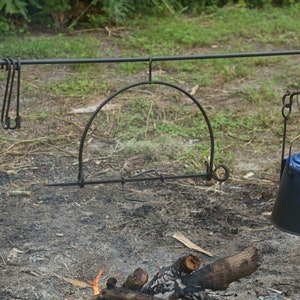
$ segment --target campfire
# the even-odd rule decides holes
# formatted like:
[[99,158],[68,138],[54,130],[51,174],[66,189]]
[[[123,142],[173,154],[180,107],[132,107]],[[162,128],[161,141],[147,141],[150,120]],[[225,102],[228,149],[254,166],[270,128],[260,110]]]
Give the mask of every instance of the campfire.
[[105,269],[101,269],[93,281],[85,283],[78,280],[66,280],[73,284],[82,287],[89,286],[93,288],[94,296],[87,296],[89,300],[153,300],[158,299],[179,300],[198,299],[202,300],[209,299],[206,289],[215,290],[225,290],[233,282],[250,275],[258,269],[262,255],[260,250],[254,247],[249,247],[236,254],[227,257],[221,258],[210,264],[200,267],[201,264],[199,259],[194,253],[178,258],[172,265],[160,268],[153,278],[149,281],[147,272],[141,268],[135,269],[127,278],[123,284],[119,285],[116,278],[110,277],[106,282],[106,287],[100,290],[99,283]]
[[101,278],[104,271],[104,269],[100,269],[100,270],[95,278],[92,283],[92,287],[95,295],[100,293],[99,286],[99,282]]

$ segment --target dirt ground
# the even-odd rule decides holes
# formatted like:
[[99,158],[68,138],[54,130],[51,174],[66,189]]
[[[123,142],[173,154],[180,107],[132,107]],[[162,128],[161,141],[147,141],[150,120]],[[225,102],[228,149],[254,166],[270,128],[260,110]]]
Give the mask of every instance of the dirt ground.
[[[197,245],[213,253],[213,257],[194,252],[200,259],[203,266],[221,257],[234,254],[249,246],[261,248],[264,255],[260,268],[250,276],[231,284],[227,290],[212,292],[213,299],[300,299],[300,238],[274,228],[270,221],[270,214],[277,195],[280,163],[280,138],[276,137],[275,153],[274,145],[267,143],[264,155],[243,147],[236,150],[236,165],[229,179],[225,183],[190,180],[158,181],[126,183],[123,192],[121,183],[65,187],[47,187],[46,183],[75,181],[78,173],[77,155],[79,138],[86,120],[81,114],[75,120],[65,115],[65,122],[74,123],[73,132],[66,130],[64,142],[57,147],[53,139],[55,132],[62,131],[61,117],[54,117],[45,124],[37,118],[29,122],[26,118],[39,108],[49,112],[60,110],[60,105],[70,107],[70,103],[62,103],[47,94],[37,98],[34,91],[31,97],[28,93],[22,99],[27,104],[22,106],[23,127],[17,132],[0,130],[2,135],[0,185],[1,189],[0,242],[0,298],[4,300],[23,299],[29,300],[72,299],[79,300],[94,293],[90,286],[78,286],[68,279],[75,278],[85,282],[94,278],[100,269],[105,269],[99,286],[104,286],[107,278],[115,276],[120,284],[137,267],[143,267],[152,277],[160,266],[167,266],[179,257],[192,251],[172,237],[178,230]],[[107,178],[102,165],[92,154],[86,171],[91,179]],[[39,80],[63,80],[64,69],[60,69],[60,75],[53,69],[47,69],[47,74],[39,75]],[[231,94],[223,91],[219,94],[221,106],[232,101]],[[118,170],[123,166],[118,166],[117,161],[110,161],[103,167]],[[24,75],[25,81],[35,77],[41,71],[37,70]],[[168,165],[169,170],[177,171],[176,166]],[[268,169],[267,176],[260,171]],[[4,79],[0,86],[3,93]],[[266,140],[271,132],[266,132]],[[140,171],[144,166],[137,166]],[[84,104],[78,103],[78,108]]]

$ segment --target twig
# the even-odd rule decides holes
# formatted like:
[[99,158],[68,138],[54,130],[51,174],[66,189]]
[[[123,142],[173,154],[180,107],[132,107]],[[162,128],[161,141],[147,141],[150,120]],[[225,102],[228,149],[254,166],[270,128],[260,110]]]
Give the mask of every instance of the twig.
[[31,196],[31,192],[30,191],[20,190],[13,190],[15,191],[10,191],[9,194],[11,196],[25,196],[29,197]]
[[[283,293],[283,292],[272,288],[268,288],[269,290],[280,295],[284,294]],[[292,300],[290,298],[286,298],[285,296],[284,300]]]

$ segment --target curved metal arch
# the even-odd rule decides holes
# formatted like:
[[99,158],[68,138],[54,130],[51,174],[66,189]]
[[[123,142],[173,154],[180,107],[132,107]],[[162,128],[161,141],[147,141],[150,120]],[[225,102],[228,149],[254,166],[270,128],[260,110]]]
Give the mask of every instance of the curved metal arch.
[[210,158],[209,162],[205,162],[207,166],[206,176],[209,181],[212,177],[220,181],[224,181],[228,178],[227,173],[223,179],[218,178],[214,173],[218,168],[224,168],[226,173],[229,172],[226,166],[220,165],[215,168],[215,171],[213,170],[214,154],[214,139],[212,127],[210,123],[209,119],[204,109],[197,99],[192,95],[188,92],[182,88],[174,84],[166,82],[160,81],[151,81],[143,81],[135,83],[128,85],[123,88],[118,90],[112,94],[101,103],[93,113],[90,118],[85,127],[80,141],[78,161],[79,165],[78,178],[78,185],[83,188],[85,184],[83,172],[83,150],[86,137],[92,123],[97,115],[105,105],[109,102],[114,98],[120,94],[135,87],[143,85],[162,85],[170,87],[179,91],[184,94],[194,102],[197,106],[201,112],[207,125],[208,130],[210,139]]
[[128,85],[123,88],[118,90],[112,94],[101,103],[93,113],[90,118],[85,127],[81,137],[79,149],[78,163],[79,167],[78,176],[78,182],[79,186],[84,187],[83,160],[83,149],[87,134],[95,118],[102,108],[109,102],[117,96],[121,94],[126,91],[141,85],[152,85],[154,84],[167,86],[177,90],[184,94],[194,102],[197,106],[201,112],[204,119],[207,125],[208,130],[210,139],[210,161],[206,162],[207,168],[207,179],[210,180],[213,176],[214,147],[214,137],[212,127],[209,120],[207,115],[204,109],[197,99],[192,95],[188,92],[182,88],[174,84],[162,81],[142,81]]

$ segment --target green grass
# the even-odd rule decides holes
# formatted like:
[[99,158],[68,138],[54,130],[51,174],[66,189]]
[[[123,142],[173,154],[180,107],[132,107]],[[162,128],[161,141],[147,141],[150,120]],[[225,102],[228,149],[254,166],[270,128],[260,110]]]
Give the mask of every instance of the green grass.
[[[229,7],[209,15],[155,18],[153,17],[131,20],[119,34],[108,37],[99,32],[50,35],[29,35],[6,38],[0,42],[0,56],[5,57],[18,57],[24,59],[79,58],[108,57],[127,57],[249,52],[298,49],[300,27],[300,5],[284,9],[270,8],[262,10],[249,10],[239,7]],[[299,87],[299,64],[294,64],[290,57],[258,57],[246,58],[152,62],[153,79],[171,82],[189,91],[197,84],[199,87],[195,96],[204,106],[213,127],[216,145],[216,159],[226,163],[234,167],[235,159],[233,148],[243,149],[247,147],[253,151],[262,151],[265,144],[265,134],[276,143],[282,132],[281,97],[285,90]],[[109,139],[117,141],[127,156],[149,151],[153,156],[179,162],[186,171],[197,170],[199,160],[209,158],[209,148],[207,127],[201,114],[194,109],[192,103],[183,100],[182,94],[167,92],[154,87],[146,86],[130,92],[120,99],[114,99],[111,103],[120,103],[123,108],[119,111],[109,110],[100,113],[96,121],[99,133],[92,132],[90,138]],[[59,117],[63,118],[70,106],[88,106],[84,99],[109,96],[113,92],[131,83],[148,79],[148,63],[132,63],[91,65],[68,65],[66,75],[61,79],[45,82],[37,76],[29,74],[22,82],[22,93],[28,97],[46,98],[59,106]],[[52,116],[54,109],[43,113],[39,110],[34,117],[34,112],[30,113],[30,119],[45,121]],[[88,115],[76,127],[83,127]],[[6,76],[1,72],[0,79],[3,83]],[[293,129],[297,127],[297,122],[293,119]]]
[[40,35],[38,36],[27,34],[23,36],[19,36],[5,37],[5,40],[0,42],[0,57],[9,57],[25,59],[43,59],[66,58],[86,58],[98,56],[98,51],[97,46],[99,45],[99,41],[91,35],[67,37],[63,34],[53,35]]
[[[149,55],[166,55],[175,54],[193,48],[210,47],[217,44],[231,43],[230,51],[237,46],[239,51],[247,51],[252,50],[255,43],[267,44],[269,43],[279,45],[282,43],[286,44],[286,38],[297,38],[297,34],[300,30],[300,23],[296,21],[299,16],[299,5],[292,8],[281,9],[257,10],[248,10],[244,8],[232,8],[220,10],[213,14],[206,16],[202,16],[195,18],[182,18],[178,20],[174,18],[155,19],[151,18],[145,18],[128,24],[135,27],[130,34],[130,40],[124,41],[124,48],[128,47],[135,52],[148,52]],[[219,47],[218,52],[228,52],[228,50]]]

